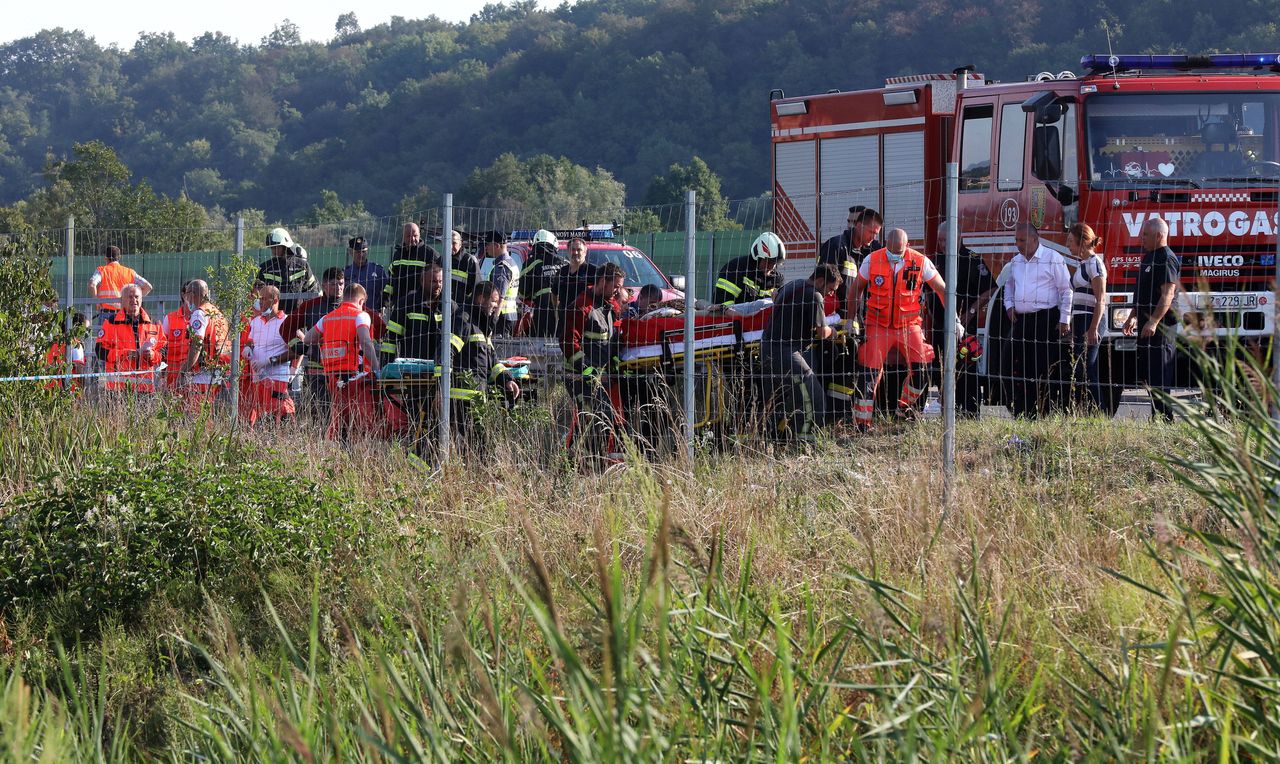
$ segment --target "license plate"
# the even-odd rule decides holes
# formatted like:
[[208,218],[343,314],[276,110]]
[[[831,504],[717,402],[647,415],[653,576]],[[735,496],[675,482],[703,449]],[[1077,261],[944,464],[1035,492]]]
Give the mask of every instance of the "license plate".
[[1258,307],[1258,296],[1255,294],[1212,294],[1212,306],[1214,310],[1234,310],[1249,309]]
[[1136,338],[1117,338],[1114,342],[1113,346],[1116,351],[1132,351],[1136,350]]

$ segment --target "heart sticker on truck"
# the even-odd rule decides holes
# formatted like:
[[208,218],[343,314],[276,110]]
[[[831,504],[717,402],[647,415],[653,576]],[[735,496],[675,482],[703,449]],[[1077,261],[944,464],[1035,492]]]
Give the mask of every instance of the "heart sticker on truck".
[[1174,173],[1175,169],[1175,165],[1172,163],[1161,163],[1156,167],[1163,176],[1168,177]]

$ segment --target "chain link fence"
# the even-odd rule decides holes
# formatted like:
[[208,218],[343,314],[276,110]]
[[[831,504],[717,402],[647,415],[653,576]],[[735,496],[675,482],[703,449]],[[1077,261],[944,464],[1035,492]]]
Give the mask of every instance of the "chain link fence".
[[[1119,416],[1146,424],[1154,410],[1146,384],[1188,395],[1198,380],[1185,343],[1213,352],[1268,354],[1274,329],[1274,245],[1254,243],[1247,232],[1178,250],[1190,220],[1184,214],[1171,229],[1150,219],[1040,232],[997,209],[980,216],[956,213],[957,176],[814,196],[626,208],[519,210],[446,205],[408,217],[371,217],[327,225],[285,226],[285,247],[276,228],[225,227],[186,231],[65,229],[7,236],[6,241],[48,257],[61,300],[88,320],[87,337],[50,351],[50,376],[75,370],[74,386],[96,404],[206,407],[248,425],[314,427],[317,437],[374,437],[403,442],[428,459],[513,445],[615,460],[628,447],[652,453],[689,453],[698,440],[731,445],[894,430],[909,422],[942,418],[949,439],[954,416]],[[103,278],[120,280],[120,265],[135,274],[151,335],[122,318],[121,282],[103,296]],[[262,316],[261,285],[277,287],[287,317]],[[1195,223],[1232,232],[1253,224],[1209,211]],[[208,306],[183,298],[185,285],[198,278],[209,286]],[[110,247],[122,253],[117,267],[103,257]]]

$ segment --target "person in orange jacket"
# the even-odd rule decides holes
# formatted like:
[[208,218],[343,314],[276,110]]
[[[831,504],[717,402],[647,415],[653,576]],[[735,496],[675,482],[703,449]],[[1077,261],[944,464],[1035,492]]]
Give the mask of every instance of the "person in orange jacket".
[[922,289],[926,284],[945,301],[945,281],[928,257],[908,247],[908,235],[902,228],[890,230],[886,238],[886,246],[869,254],[859,266],[858,276],[846,307],[848,316],[856,316],[860,300],[866,293],[865,339],[859,348],[858,359],[862,368],[861,395],[855,407],[855,423],[860,430],[869,430],[873,418],[876,390],[882,376],[884,363],[895,347],[909,368],[898,403],[899,416],[913,416],[916,402],[927,388],[928,379],[923,367],[934,359],[934,350],[925,339],[922,328]]
[[381,364],[372,334],[372,319],[364,309],[367,292],[361,284],[352,283],[345,286],[341,304],[321,318],[304,336],[304,345],[320,344],[320,356],[331,399],[331,420],[327,435],[332,439],[346,441],[354,437],[368,436],[383,430],[372,383],[380,371]]
[[[106,372],[144,372],[155,369],[160,362],[165,339],[160,324],[153,321],[142,307],[142,292],[138,286],[129,283],[121,291],[121,310],[107,320],[98,332],[95,351]],[[107,377],[104,385],[107,390],[153,394],[155,390],[155,375],[142,373]]]

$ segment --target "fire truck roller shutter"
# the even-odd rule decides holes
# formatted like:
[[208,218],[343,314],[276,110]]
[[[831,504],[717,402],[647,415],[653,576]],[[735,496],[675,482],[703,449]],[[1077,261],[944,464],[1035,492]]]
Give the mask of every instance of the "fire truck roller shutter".
[[876,209],[880,208],[880,135],[866,135],[821,140],[819,148],[821,171],[819,180],[821,195],[821,228],[819,242],[842,233],[847,227],[848,208],[856,204]]
[[817,248],[815,241],[817,230],[816,163],[817,141],[806,140],[775,144],[775,231],[783,240],[789,250],[796,248]]
[[905,229],[912,242],[924,242],[926,224],[925,215],[926,193],[924,169],[924,135],[921,131],[905,133],[893,133],[884,135],[884,200],[881,210],[886,230],[897,227]]

